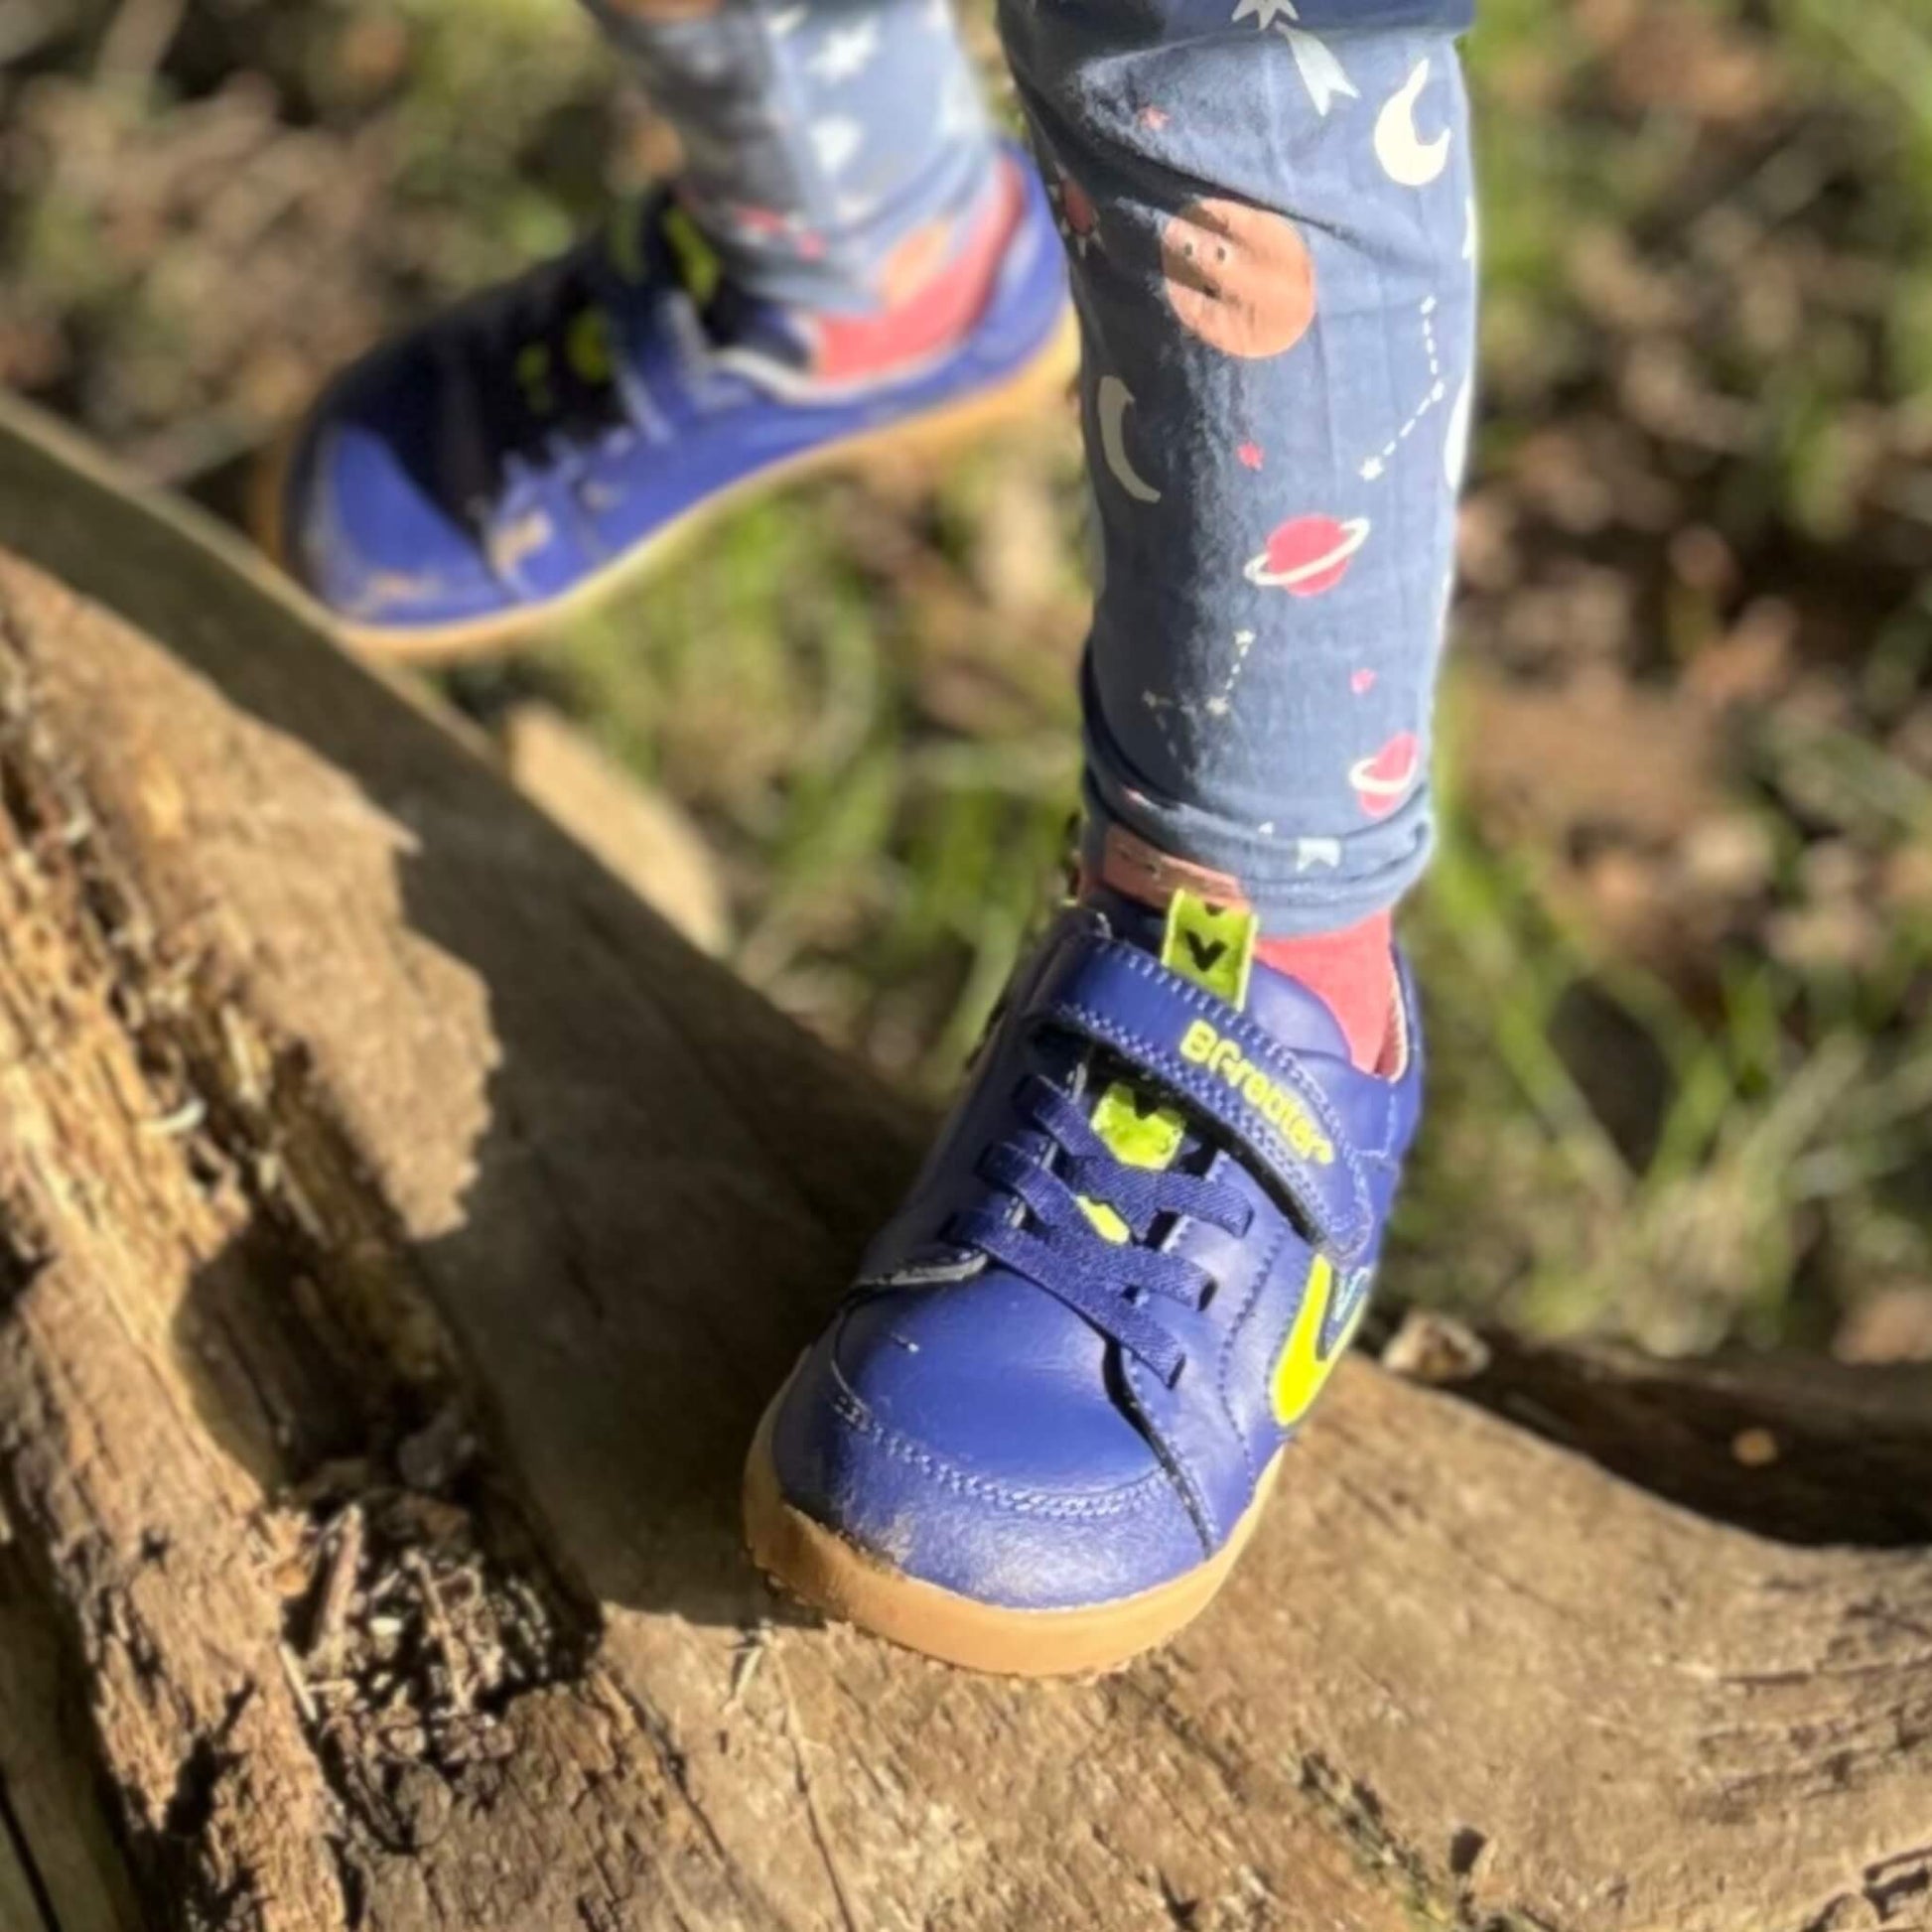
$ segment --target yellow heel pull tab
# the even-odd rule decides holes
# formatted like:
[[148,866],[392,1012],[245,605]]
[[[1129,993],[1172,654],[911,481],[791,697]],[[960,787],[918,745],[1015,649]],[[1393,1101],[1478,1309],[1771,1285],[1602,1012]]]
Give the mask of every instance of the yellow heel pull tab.
[[1196,983],[1237,1009],[1245,1007],[1258,931],[1258,916],[1247,906],[1215,906],[1183,891],[1176,891],[1170,901],[1162,951],[1162,964]]

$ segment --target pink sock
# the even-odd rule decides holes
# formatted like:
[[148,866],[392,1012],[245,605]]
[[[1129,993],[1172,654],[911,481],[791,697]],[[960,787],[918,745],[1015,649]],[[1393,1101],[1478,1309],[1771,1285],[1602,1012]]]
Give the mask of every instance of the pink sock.
[[984,308],[1021,215],[1025,188],[1012,163],[1003,160],[985,198],[961,223],[917,232],[887,262],[881,276],[882,307],[867,316],[801,315],[800,324],[810,338],[812,374],[828,380],[847,381],[886,373],[934,353],[960,338]]
[[1304,986],[1329,1008],[1346,1037],[1351,1059],[1360,1070],[1375,1072],[1381,1065],[1388,1047],[1395,997],[1395,981],[1391,914],[1383,911],[1344,928],[1325,933],[1261,939],[1255,954],[1264,963]]

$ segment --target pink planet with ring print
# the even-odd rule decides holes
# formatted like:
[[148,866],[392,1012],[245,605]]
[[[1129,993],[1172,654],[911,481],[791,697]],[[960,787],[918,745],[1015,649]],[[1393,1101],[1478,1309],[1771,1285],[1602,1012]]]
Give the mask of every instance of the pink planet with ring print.
[[1247,562],[1243,572],[1248,582],[1259,587],[1283,589],[1299,599],[1318,596],[1338,585],[1371,532],[1368,518],[1337,519],[1331,515],[1315,513],[1296,517],[1279,524],[1269,537],[1264,551]]
[[1349,780],[1362,808],[1369,817],[1378,819],[1388,816],[1400,806],[1413,787],[1420,771],[1421,746],[1417,734],[1403,731],[1387,741],[1373,756],[1357,760],[1350,768]]

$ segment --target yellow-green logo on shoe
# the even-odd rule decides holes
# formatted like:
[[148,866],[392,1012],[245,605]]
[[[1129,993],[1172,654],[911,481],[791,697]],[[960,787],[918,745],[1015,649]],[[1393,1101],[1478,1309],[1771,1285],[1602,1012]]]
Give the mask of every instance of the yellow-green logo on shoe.
[[1322,1167],[1332,1166],[1335,1158],[1333,1143],[1324,1135],[1302,1101],[1247,1058],[1238,1043],[1220,1035],[1206,1020],[1192,1021],[1179,1044],[1180,1055],[1225,1083],[1279,1131],[1298,1155]]
[[1363,1266],[1339,1277],[1325,1255],[1312,1260],[1302,1303],[1271,1381],[1272,1406],[1276,1421],[1284,1429],[1293,1428],[1308,1414],[1352,1337],[1368,1305],[1372,1270]]

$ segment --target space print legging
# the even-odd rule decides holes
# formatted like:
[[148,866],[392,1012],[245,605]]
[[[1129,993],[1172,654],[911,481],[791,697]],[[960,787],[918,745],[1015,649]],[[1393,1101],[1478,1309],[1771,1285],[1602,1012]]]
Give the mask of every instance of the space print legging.
[[[1082,674],[1089,872],[1134,891],[1170,881],[1254,904],[1271,933],[1322,932],[1386,909],[1421,873],[1431,844],[1430,718],[1452,581],[1455,504],[1470,423],[1476,243],[1467,115],[1455,48],[1472,0],[1002,0],[1002,31],[1068,257],[1083,339],[1082,414],[1094,502],[1096,608]],[[735,192],[769,212],[774,245],[737,265],[776,295],[807,301],[836,266],[848,291],[913,227],[962,205],[993,154],[942,0],[723,0],[716,12],[653,22],[639,12],[665,0],[627,0],[623,30],[721,201]],[[834,243],[801,263],[784,224],[830,224]]]

